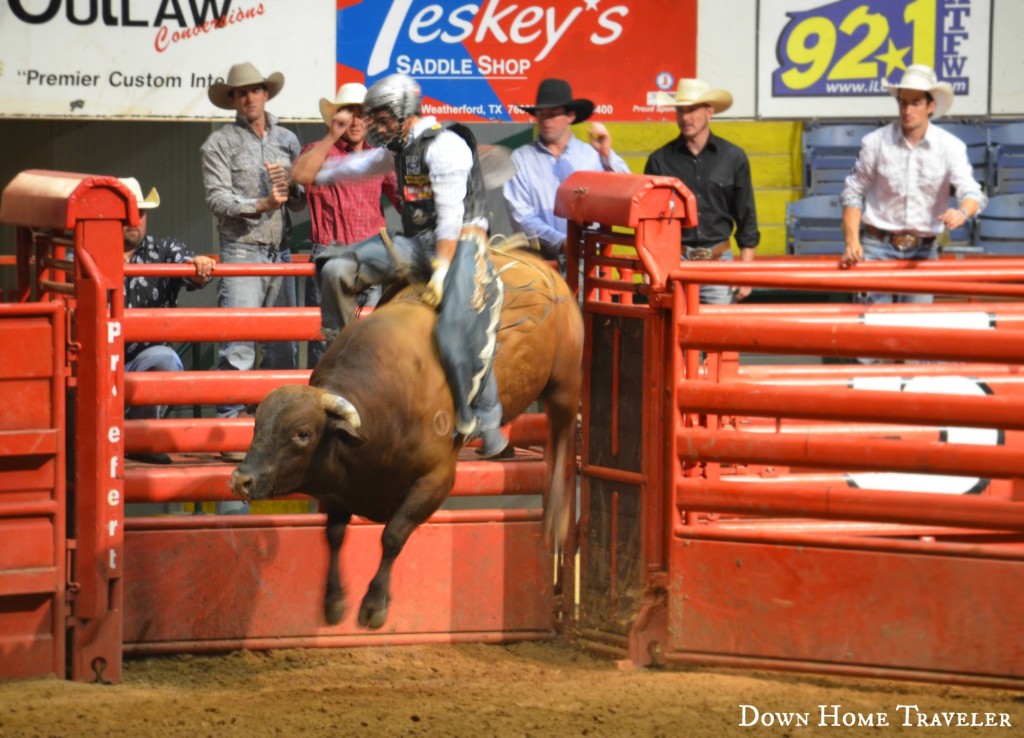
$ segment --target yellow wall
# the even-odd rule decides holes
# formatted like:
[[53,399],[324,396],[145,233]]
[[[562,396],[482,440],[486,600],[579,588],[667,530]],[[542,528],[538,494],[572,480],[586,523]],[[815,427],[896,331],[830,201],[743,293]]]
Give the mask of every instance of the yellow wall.
[[[802,123],[789,121],[714,121],[711,128],[716,134],[736,144],[745,150],[750,160],[762,244],[758,248],[758,255],[785,255],[785,203],[800,199],[802,160],[800,144]],[[615,151],[625,159],[633,172],[642,173],[648,155],[654,150],[679,135],[675,123],[607,123]]]

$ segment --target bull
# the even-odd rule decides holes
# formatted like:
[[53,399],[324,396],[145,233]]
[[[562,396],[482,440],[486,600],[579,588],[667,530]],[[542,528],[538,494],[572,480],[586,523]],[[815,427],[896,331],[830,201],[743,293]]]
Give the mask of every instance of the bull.
[[[349,324],[332,343],[312,373],[308,386],[286,385],[273,390],[257,407],[253,440],[244,460],[229,479],[233,494],[247,500],[263,500],[300,491],[319,499],[327,515],[326,536],[330,550],[323,615],[330,625],[342,621],[347,605],[339,571],[339,552],[353,514],[384,524],[381,561],[359,608],[359,626],[379,629],[387,619],[391,568],[411,533],[440,507],[453,487],[459,448],[454,438],[454,405],[432,337],[436,315],[412,287],[365,318]],[[583,324],[578,304],[563,279],[540,257],[525,251],[493,252],[492,258],[504,284],[505,297],[494,369],[504,410],[503,423],[511,421],[536,400],[543,400],[550,430],[546,453],[549,482],[543,524],[548,541],[564,541],[569,526],[564,473],[574,438],[581,383]]]

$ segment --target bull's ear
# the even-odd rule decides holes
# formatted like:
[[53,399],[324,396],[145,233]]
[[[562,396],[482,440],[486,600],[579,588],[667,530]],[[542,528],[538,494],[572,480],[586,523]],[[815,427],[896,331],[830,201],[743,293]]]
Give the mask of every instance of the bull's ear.
[[367,440],[360,432],[346,417],[329,414],[327,416],[327,425],[332,431],[344,437],[345,441],[354,445],[360,445]]

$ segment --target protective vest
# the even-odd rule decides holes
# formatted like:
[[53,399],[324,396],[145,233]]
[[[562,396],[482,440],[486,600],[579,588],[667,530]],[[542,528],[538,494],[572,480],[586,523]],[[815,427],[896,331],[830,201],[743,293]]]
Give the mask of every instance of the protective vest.
[[[445,129],[437,123],[405,147],[396,162],[398,184],[402,197],[402,225],[404,235],[413,236],[428,230],[433,230],[436,224],[436,208],[429,170],[425,154],[436,138]],[[486,194],[474,136],[468,128],[460,124],[454,124],[449,129],[464,139],[472,152],[473,162],[469,176],[464,204],[463,223],[486,216]]]

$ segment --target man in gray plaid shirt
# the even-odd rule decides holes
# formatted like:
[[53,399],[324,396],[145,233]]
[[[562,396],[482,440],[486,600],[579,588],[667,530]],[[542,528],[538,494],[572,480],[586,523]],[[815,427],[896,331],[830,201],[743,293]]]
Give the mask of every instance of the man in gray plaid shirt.
[[[290,260],[286,245],[288,222],[284,207],[297,212],[305,206],[305,193],[301,186],[289,184],[289,169],[301,150],[297,136],[279,124],[277,118],[265,110],[265,104],[281,90],[285,78],[278,72],[264,78],[251,63],[232,66],[225,83],[212,84],[207,95],[216,107],[237,111],[234,122],[213,132],[201,147],[203,174],[207,205],[218,221],[221,263],[273,263]],[[222,307],[254,307],[273,306],[282,286],[282,277],[234,277],[221,279],[218,291],[218,304]],[[221,343],[218,368],[222,370],[250,370],[255,362],[255,342],[234,341]],[[244,409],[241,405],[218,407],[218,417],[235,417]]]

